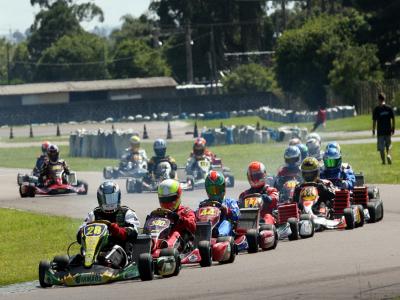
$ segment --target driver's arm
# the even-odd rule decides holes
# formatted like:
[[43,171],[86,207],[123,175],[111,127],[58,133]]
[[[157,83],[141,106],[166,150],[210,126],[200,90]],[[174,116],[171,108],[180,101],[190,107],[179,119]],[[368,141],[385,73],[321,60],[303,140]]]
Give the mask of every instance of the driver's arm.
[[63,163],[64,173],[68,175],[70,174],[70,170],[66,162],[64,160]]
[[196,220],[194,211],[189,208],[185,208],[179,215],[180,216],[180,220],[182,223],[184,228],[190,232],[190,233],[194,234],[196,230]]
[[76,235],[76,239],[79,244],[81,244],[81,235],[82,229],[87,223],[95,221],[95,218],[94,213],[92,210],[87,216],[84,221],[79,228]]

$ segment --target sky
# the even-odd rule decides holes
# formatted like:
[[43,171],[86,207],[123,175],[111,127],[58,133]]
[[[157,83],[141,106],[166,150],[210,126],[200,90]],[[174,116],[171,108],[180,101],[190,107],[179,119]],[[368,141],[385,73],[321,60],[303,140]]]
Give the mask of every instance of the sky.
[[[137,17],[146,11],[151,1],[152,0],[77,0],[78,3],[87,2],[93,2],[103,9],[105,18],[104,22],[99,24],[98,22],[82,23],[82,25],[85,29],[89,30],[93,29],[96,25],[108,27],[116,27],[121,25],[120,17],[124,15],[131,14]],[[0,0],[0,36],[9,33],[10,29],[13,31],[19,30],[21,32],[25,32],[33,22],[35,14],[39,11],[38,6],[34,7],[30,6],[30,0]]]

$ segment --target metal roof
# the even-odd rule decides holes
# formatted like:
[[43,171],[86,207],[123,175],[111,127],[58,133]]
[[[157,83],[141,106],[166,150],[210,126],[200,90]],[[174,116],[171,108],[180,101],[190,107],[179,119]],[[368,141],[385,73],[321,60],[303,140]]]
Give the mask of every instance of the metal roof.
[[106,90],[122,90],[151,88],[170,87],[176,87],[177,85],[176,81],[170,77],[152,77],[150,78],[134,78],[124,79],[108,80],[86,81],[55,82],[47,83],[20,84],[18,85],[0,85],[0,96],[25,95],[56,93],[75,92],[97,91]]

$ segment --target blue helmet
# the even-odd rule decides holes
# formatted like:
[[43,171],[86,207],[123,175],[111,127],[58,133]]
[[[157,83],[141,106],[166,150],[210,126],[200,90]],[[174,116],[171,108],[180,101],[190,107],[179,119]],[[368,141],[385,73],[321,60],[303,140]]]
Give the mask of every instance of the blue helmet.
[[339,150],[336,148],[331,147],[326,150],[323,157],[324,165],[327,169],[337,169],[341,167],[342,163],[342,156]]
[[300,165],[301,161],[301,154],[300,149],[296,146],[290,146],[285,150],[284,155],[285,163],[289,166],[296,166]]
[[157,157],[161,157],[161,158],[165,157],[166,152],[166,148],[167,146],[165,140],[161,139],[158,139],[154,141],[153,147],[154,151]]
[[339,144],[340,143],[338,143],[335,141],[331,142],[329,142],[326,146],[325,150],[328,150],[330,148],[336,148],[341,154],[341,148]]
[[301,158],[302,162],[307,156],[308,158],[308,147],[304,144],[301,143],[296,145],[299,149],[301,153]]

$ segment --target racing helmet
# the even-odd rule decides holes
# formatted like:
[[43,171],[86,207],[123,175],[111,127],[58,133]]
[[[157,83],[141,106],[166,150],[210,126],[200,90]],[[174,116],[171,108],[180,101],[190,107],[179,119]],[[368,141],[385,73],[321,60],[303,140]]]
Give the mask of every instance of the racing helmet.
[[319,178],[320,169],[319,167],[319,163],[317,159],[313,157],[308,157],[303,160],[301,167],[302,176],[305,182],[315,182],[315,180]]
[[161,157],[161,158],[165,157],[166,151],[166,145],[167,147],[165,140],[161,139],[156,139],[153,145],[153,147],[154,151],[157,157]]
[[320,143],[321,143],[321,138],[319,134],[314,132],[312,133],[311,133],[307,136],[306,140],[315,139]]
[[326,151],[330,148],[336,148],[341,154],[341,148],[339,144],[340,143],[338,143],[336,141],[330,142],[326,145],[326,147],[325,151]]
[[167,209],[172,211],[176,211],[179,207],[181,203],[181,198],[182,190],[180,184],[177,180],[171,179],[166,179],[161,182],[158,187],[158,196],[161,209],[162,208]]
[[297,137],[296,137],[294,138],[293,138],[289,140],[289,146],[294,146],[300,144],[301,144],[301,140]]
[[206,140],[203,138],[200,137],[195,139],[193,146],[193,153],[195,156],[196,157],[201,157],[204,155],[206,147]]
[[284,154],[284,158],[285,162],[288,166],[296,166],[300,165],[301,161],[301,154],[300,149],[296,146],[290,146],[285,150]]
[[59,157],[59,150],[57,146],[58,145],[52,144],[48,146],[47,151],[47,155],[50,161],[50,162],[54,162],[54,163],[58,161]]
[[120,207],[121,201],[121,192],[119,187],[118,184],[112,181],[104,181],[99,187],[97,191],[97,198],[99,206],[103,212],[108,213],[113,213]]
[[46,154],[47,152],[48,147],[50,146],[50,142],[48,141],[44,141],[41,146],[41,150],[43,154]]
[[324,165],[327,169],[337,169],[341,167],[342,163],[342,158],[341,154],[337,148],[335,148],[331,147],[326,150],[323,157]]
[[320,158],[321,145],[319,140],[315,139],[316,138],[312,138],[307,140],[306,145],[308,149],[309,156],[317,158]]
[[210,171],[207,175],[205,182],[205,188],[209,199],[213,201],[217,201],[221,203],[222,203],[223,200],[225,195],[225,178],[223,174],[219,172],[215,171]]
[[296,145],[299,149],[301,154],[301,161],[303,161],[307,156],[308,158],[308,147],[304,144],[301,143]]
[[247,172],[247,177],[248,181],[252,188],[261,188],[265,186],[266,184],[266,180],[267,174],[265,165],[263,163],[256,161],[254,161],[249,164]]
[[129,139],[131,140],[129,140],[132,151],[138,151],[140,147],[140,140],[139,136],[135,135],[134,135]]

